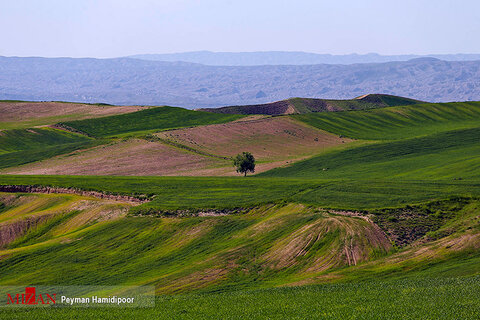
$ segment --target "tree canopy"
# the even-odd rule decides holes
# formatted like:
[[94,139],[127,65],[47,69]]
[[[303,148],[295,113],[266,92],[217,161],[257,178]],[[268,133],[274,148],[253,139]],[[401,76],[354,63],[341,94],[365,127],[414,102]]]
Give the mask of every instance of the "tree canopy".
[[255,159],[253,155],[249,152],[244,152],[240,154],[239,154],[234,158],[233,163],[236,168],[237,173],[243,173],[245,177],[246,176],[248,171],[254,173],[255,171]]

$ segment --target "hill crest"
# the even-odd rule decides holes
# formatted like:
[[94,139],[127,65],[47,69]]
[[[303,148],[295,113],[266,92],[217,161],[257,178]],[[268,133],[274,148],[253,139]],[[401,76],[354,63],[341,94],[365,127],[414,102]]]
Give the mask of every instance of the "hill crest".
[[216,113],[233,114],[255,114],[274,115],[301,114],[317,112],[330,112],[352,110],[360,110],[414,104],[425,103],[422,101],[402,97],[384,94],[367,94],[348,100],[319,99],[315,98],[292,98],[264,104],[251,105],[229,106],[217,108],[202,108],[196,110]]

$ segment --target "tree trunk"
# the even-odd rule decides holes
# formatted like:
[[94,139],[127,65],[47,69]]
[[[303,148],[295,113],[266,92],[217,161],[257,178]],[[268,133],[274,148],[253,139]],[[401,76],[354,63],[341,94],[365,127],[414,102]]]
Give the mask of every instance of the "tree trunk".
[[246,177],[247,173],[247,171],[244,172],[244,177]]

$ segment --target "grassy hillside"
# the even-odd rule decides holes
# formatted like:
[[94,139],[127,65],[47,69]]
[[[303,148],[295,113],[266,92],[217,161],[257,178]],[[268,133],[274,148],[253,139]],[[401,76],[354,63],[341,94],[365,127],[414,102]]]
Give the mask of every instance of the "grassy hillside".
[[335,111],[358,110],[387,107],[389,106],[408,105],[422,103],[422,101],[402,97],[379,94],[369,94],[354,99],[346,100],[319,99],[307,98],[293,98],[265,104],[255,105],[232,106],[217,108],[207,108],[199,110],[215,113],[230,114],[261,114],[270,115],[293,114],[303,114],[330,111]]
[[[0,283],[4,285],[19,285],[25,283],[67,285],[84,284],[109,285],[131,283],[144,283],[155,284],[157,293],[174,293],[203,290],[207,291],[265,287],[289,284],[303,284],[336,281],[423,275],[438,276],[472,275],[479,272],[478,255],[473,250],[478,244],[480,237],[476,215],[479,207],[478,199],[455,199],[393,210],[372,210],[368,219],[351,216],[351,212],[321,210],[297,204],[269,205],[255,207],[237,215],[186,217],[182,218],[124,217],[125,211],[130,205],[117,201],[103,200],[72,195],[21,195],[2,194],[0,202],[7,204],[0,214],[2,231],[25,219],[36,221],[35,225],[25,225],[23,231],[4,245],[0,253],[4,257],[0,262]],[[413,238],[401,233],[407,222],[419,226]],[[452,264],[464,264],[462,269],[451,268]],[[411,219],[404,220],[397,218],[408,213]],[[28,272],[34,265],[36,273]],[[425,270],[425,266],[431,266],[433,270]],[[371,222],[377,221],[380,228]]]
[[259,175],[265,177],[297,177],[331,179],[341,178],[346,179],[416,179],[421,180],[430,179],[434,180],[445,179],[461,179],[480,180],[480,158],[476,156],[480,153],[480,128],[473,128],[444,132],[422,137],[357,146],[342,150],[329,152],[316,157],[295,163],[288,167],[271,170]]
[[7,174],[36,174],[99,175],[114,175],[135,176],[139,175],[152,176],[203,176],[220,175],[225,172],[235,174],[231,161],[223,158],[205,155],[157,141],[134,138],[126,139],[111,139],[108,143],[69,154],[65,154],[21,166],[1,170],[0,173]]
[[90,147],[104,143],[102,140],[93,140],[85,136],[60,130],[49,128],[35,128],[31,129],[16,129],[0,131],[0,168],[4,168],[16,166],[52,157],[57,155],[71,152],[78,149]]
[[287,117],[268,117],[259,119],[254,119],[247,121],[239,121],[223,124],[202,126],[163,132],[156,134],[160,138],[187,146],[187,147],[215,155],[230,158],[246,150],[254,154],[257,163],[285,161],[315,155],[331,148],[350,141],[349,139],[342,139],[335,135],[316,129]]
[[[331,179],[375,179],[460,180],[465,179],[478,181],[480,164],[476,155],[480,152],[480,103],[476,102],[463,103],[430,104],[330,114],[319,114],[299,115],[294,117],[313,126],[344,136],[360,139],[370,140],[370,142],[357,143],[341,150],[332,151],[291,165],[284,168],[277,168],[259,175],[266,177],[297,177]],[[374,144],[371,140],[377,140]]]
[[[297,204],[268,205],[253,208],[235,215],[174,218],[162,218],[125,216],[126,209],[132,205],[120,202],[70,195],[54,195],[8,194],[2,193],[0,199],[4,206],[0,214],[0,226],[3,235],[8,230],[16,230],[17,234],[1,247],[0,280],[1,285],[21,285],[28,282],[37,285],[94,285],[146,284],[155,285],[159,303],[183,300],[182,296],[161,296],[174,293],[237,291],[229,295],[249,297],[254,300],[266,298],[262,290],[244,292],[240,291],[278,286],[315,284],[328,282],[334,285],[296,289],[280,289],[265,291],[287,300],[289,290],[305,295],[305,299],[322,296],[317,290],[325,290],[332,295],[343,294],[368,298],[372,290],[383,288],[375,296],[390,297],[394,287],[400,286],[402,292],[410,288],[437,301],[448,299],[444,294],[462,294],[462,300],[449,301],[472,303],[473,296],[463,293],[469,290],[478,290],[478,278],[469,276],[480,273],[478,247],[480,237],[478,216],[479,201],[472,199],[454,199],[415,206],[407,206],[393,210],[375,210],[363,213],[370,219],[357,217],[351,212],[321,210]],[[415,226],[413,238],[403,235],[408,223]],[[379,310],[389,307],[387,303],[376,309],[370,297],[364,307]],[[23,224],[23,229],[8,227],[20,223],[26,219],[36,223]],[[216,313],[219,309],[201,309],[208,314]],[[409,306],[413,303],[402,300],[400,306]],[[144,312],[170,312],[163,309],[155,311],[150,309]],[[199,301],[211,301],[208,294]],[[59,314],[79,311],[66,309]],[[443,287],[446,292],[438,293],[438,287]],[[196,308],[203,305],[194,299]],[[450,277],[471,277],[455,280]],[[429,309],[421,308],[419,315]],[[248,306],[243,312],[251,312]],[[408,214],[409,219],[400,219]],[[227,294],[223,299],[230,301]],[[339,284],[353,281],[357,283]]]
[[476,127],[480,127],[480,102],[465,102],[463,103],[448,103],[426,104],[361,111],[332,113],[320,113],[300,115],[294,115],[295,118],[323,130],[356,139],[375,140],[385,140],[400,139],[437,133],[444,131]]
[[0,154],[24,150],[28,150],[47,147],[52,145],[82,142],[89,141],[90,139],[84,136],[59,130],[48,128],[35,128],[33,129],[18,129],[3,131],[0,134]]
[[100,137],[104,137],[135,132],[137,131],[162,130],[193,126],[229,122],[243,117],[239,115],[223,115],[189,110],[181,108],[171,107],[158,107],[127,114],[91,119],[67,122],[63,122],[62,124],[85,133],[91,136]]
[[391,95],[385,94],[367,94],[358,97],[353,100],[357,100],[374,104],[378,106],[385,106],[383,107],[392,106],[405,106],[415,104],[423,103],[425,102],[409,98]]
[[[57,224],[56,231],[44,235],[38,234],[38,228],[32,230],[33,236],[28,232],[0,252],[11,257],[0,261],[0,283],[7,285],[21,284],[13,274],[23,273],[22,281],[27,283],[67,285],[88,284],[154,283],[158,293],[171,293],[211,287],[236,287],[255,286],[255,281],[263,282],[280,283],[291,281],[302,274],[309,274],[359,263],[387,253],[391,247],[390,243],[373,225],[365,220],[319,213],[297,205],[290,205],[283,207],[261,207],[245,214],[220,217],[196,217],[180,219],[162,218],[123,218],[104,223],[100,222],[86,227],[60,232],[69,221]],[[332,230],[310,243],[310,239],[322,230]],[[349,251],[343,252],[345,243],[354,239],[355,244]],[[27,272],[35,265],[42,275]],[[304,254],[300,253],[307,244],[309,249]],[[108,262],[103,258],[107,253],[109,257]],[[199,273],[210,275],[207,279]],[[274,225],[278,227],[274,229],[267,228]],[[235,265],[230,270],[227,265]],[[245,275],[243,269],[249,270]]]

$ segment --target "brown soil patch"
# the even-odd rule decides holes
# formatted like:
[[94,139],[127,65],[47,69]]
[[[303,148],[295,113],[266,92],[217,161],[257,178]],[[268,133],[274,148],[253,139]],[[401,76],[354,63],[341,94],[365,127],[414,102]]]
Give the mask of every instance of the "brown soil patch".
[[[136,198],[132,196],[124,195],[118,195],[106,194],[101,192],[95,191],[87,191],[79,189],[42,186],[16,185],[0,185],[0,192],[15,193],[29,193],[52,194],[74,194],[83,196],[92,197],[117,201],[133,204],[139,204],[143,202],[149,201],[145,199]],[[22,199],[26,203],[32,203],[32,199],[35,199],[31,196],[25,197],[18,197],[20,198],[14,196],[15,199],[19,199],[20,201],[15,200],[15,205],[19,206],[18,205]],[[4,203],[5,194],[0,193],[0,201]]]
[[[208,108],[198,109],[198,110],[216,113],[233,114],[241,114],[248,115],[252,114],[273,115],[282,115],[302,113],[315,112],[338,111],[344,110],[345,108],[340,106],[336,106],[332,100],[328,100],[311,98],[291,98],[293,99],[282,100],[264,104],[253,105],[231,106],[216,108]],[[348,99],[343,101],[348,102]]]
[[350,141],[303,124],[287,117],[274,117],[255,120],[203,126],[162,132],[157,134],[160,138],[170,140],[207,153],[225,157],[231,157],[243,151],[249,151],[260,161],[273,161],[278,162],[267,169],[287,164],[288,159],[296,160],[317,154],[330,147]]
[[199,109],[200,111],[204,111],[217,113],[236,114],[255,114],[272,115],[276,115],[289,114],[296,113],[295,109],[292,104],[289,100],[283,100],[270,103],[255,105],[248,105],[228,107],[214,108],[207,108]]
[[55,117],[60,117],[62,121],[70,120],[74,120],[128,113],[144,109],[146,107],[134,106],[111,106],[93,105],[74,103],[48,102],[0,102],[0,113],[1,115],[0,126],[2,122],[21,122],[37,121],[42,122],[42,117],[45,121],[45,124],[52,124],[59,121],[48,121]]
[[12,222],[2,223],[0,225],[0,248],[5,246],[24,235],[29,229],[34,227],[44,222],[54,215],[43,215],[41,216],[33,216],[23,219]]
[[2,173],[15,174],[55,174],[78,175],[167,175],[200,175],[212,172],[211,170],[219,166],[230,166],[230,161],[217,159],[200,155],[157,142],[152,142],[136,139],[129,140],[97,147],[67,155],[60,156],[50,159],[14,168],[5,169]]
[[[308,126],[287,117],[271,117],[221,124],[196,127],[162,132],[157,134],[161,139],[168,140],[198,151],[200,153],[193,152],[157,141],[149,141],[134,139],[78,151],[18,167],[0,170],[0,172],[8,174],[46,174],[85,175],[150,175],[173,176],[218,176],[237,175],[230,160],[221,159],[221,157],[232,157],[244,151],[252,152],[257,159],[256,174],[319,154],[331,147],[350,141]],[[206,156],[206,154],[219,157]]]

